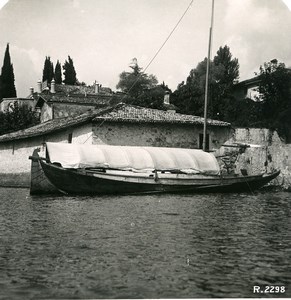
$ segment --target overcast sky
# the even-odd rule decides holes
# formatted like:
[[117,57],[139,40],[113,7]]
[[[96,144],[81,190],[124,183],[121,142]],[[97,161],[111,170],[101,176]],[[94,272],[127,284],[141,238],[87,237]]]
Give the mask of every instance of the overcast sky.
[[[29,87],[36,87],[37,80],[41,79],[45,56],[50,56],[55,65],[58,58],[62,65],[69,54],[73,59],[78,79],[92,85],[95,79],[104,86],[110,86],[114,91],[121,72],[127,69],[132,59],[137,58],[139,65],[144,68],[153,57],[186,9],[192,0],[45,0],[0,0],[0,67],[2,67],[6,44],[10,42],[10,53],[13,65],[17,92],[19,97],[26,97],[29,93]],[[291,67],[291,13],[284,1],[278,0],[215,0],[215,8],[212,55],[213,57],[220,46],[228,45],[234,57],[238,58],[240,66],[240,81],[252,77],[263,63],[275,58]],[[164,81],[173,90],[187,77],[191,69],[207,56],[208,39],[210,22],[211,0],[194,0],[191,7],[165,46],[148,69],[147,73],[156,75],[160,83]]]

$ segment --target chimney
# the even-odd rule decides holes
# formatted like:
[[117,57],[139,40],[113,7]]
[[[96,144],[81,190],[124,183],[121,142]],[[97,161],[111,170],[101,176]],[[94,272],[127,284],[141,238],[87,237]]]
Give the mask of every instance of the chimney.
[[166,90],[164,97],[164,103],[165,105],[169,105],[170,103],[170,93],[167,91]]
[[37,93],[41,93],[42,91],[42,82],[39,80],[37,83]]
[[94,83],[95,89],[94,93],[95,91],[95,94],[98,94],[100,92],[100,88],[99,84],[95,81]]
[[34,93],[34,88],[32,87],[30,87],[30,95],[31,97]]
[[55,87],[55,81],[54,78],[51,82],[51,88],[50,92],[54,94],[55,92],[56,94]]

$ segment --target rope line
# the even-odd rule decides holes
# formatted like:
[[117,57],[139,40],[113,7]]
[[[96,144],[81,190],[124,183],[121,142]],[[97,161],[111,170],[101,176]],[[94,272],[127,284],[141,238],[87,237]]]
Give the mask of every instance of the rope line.
[[[188,11],[192,5],[194,1],[195,0],[191,0],[189,4],[185,10],[182,15],[177,22],[167,37],[160,47],[156,52],[150,61],[146,66],[144,69],[144,73],[146,71],[153,62],[158,55],[166,44],[174,32],[177,28]],[[142,75],[140,73],[132,85],[129,89],[127,93],[129,93],[136,84]],[[121,100],[122,100],[126,97],[124,95]]]
[[[195,0],[191,0],[189,4],[171,31],[168,35],[165,40],[156,52],[150,61],[146,66],[144,69],[144,73],[146,71],[156,58],[166,44],[177,28],[192,5],[194,1]],[[139,74],[134,82],[127,92],[127,94],[129,93],[136,84],[142,75],[142,74],[143,73]],[[98,124],[97,128],[101,127],[105,121],[105,119],[99,124]],[[125,99],[126,95],[124,95],[121,99],[121,103]],[[116,104],[112,106],[113,109],[117,107],[119,103]],[[90,136],[85,140],[84,144],[85,143],[86,143]]]

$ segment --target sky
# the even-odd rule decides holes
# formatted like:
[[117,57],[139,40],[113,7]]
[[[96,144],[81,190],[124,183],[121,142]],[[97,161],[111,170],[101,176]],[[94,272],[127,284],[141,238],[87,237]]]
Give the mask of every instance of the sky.
[[[14,69],[17,97],[28,97],[30,87],[36,88],[37,81],[42,78],[42,72],[46,55],[50,56],[55,66],[57,59],[63,65],[69,54],[73,60],[79,81],[92,85],[95,80],[101,84],[115,90],[121,72],[130,70],[129,66],[133,58],[137,59],[139,66],[145,68],[153,58],[189,5],[192,0],[45,0],[0,0],[0,67],[2,67],[6,44],[10,44],[10,54]],[[233,57],[237,57],[240,65],[240,81],[253,77],[263,63],[275,58],[291,67],[291,4],[289,0],[215,0],[212,54],[212,58],[220,46],[229,45]],[[186,14],[162,49],[147,69],[146,73],[155,75],[160,83],[164,82],[174,91],[179,83],[185,81],[191,69],[195,68],[207,55],[211,10],[211,0],[194,0]]]

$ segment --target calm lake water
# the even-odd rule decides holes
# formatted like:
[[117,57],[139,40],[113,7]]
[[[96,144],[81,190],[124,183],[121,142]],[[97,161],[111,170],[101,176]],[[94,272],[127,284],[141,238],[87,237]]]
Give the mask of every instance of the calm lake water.
[[[291,193],[263,191],[252,194],[167,195],[133,196],[74,197],[30,196],[28,189],[12,189],[0,188],[0,299],[121,298],[138,298],[269,297],[291,297]],[[286,293],[253,294],[254,285],[263,287],[267,285],[285,287]]]

